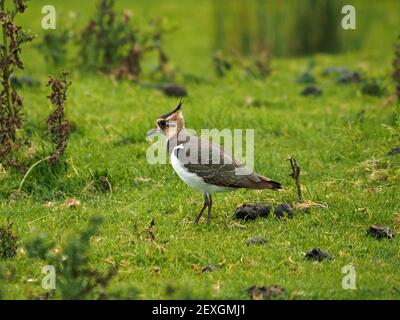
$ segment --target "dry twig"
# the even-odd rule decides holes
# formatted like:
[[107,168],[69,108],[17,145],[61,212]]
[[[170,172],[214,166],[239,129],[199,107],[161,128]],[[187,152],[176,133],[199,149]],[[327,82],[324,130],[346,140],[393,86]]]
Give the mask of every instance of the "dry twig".
[[299,201],[302,202],[303,200],[303,198],[301,188],[300,177],[301,169],[297,162],[295,158],[289,155],[288,160],[290,163],[292,169],[292,173],[290,173],[290,175],[293,179],[295,182],[297,189],[297,193]]

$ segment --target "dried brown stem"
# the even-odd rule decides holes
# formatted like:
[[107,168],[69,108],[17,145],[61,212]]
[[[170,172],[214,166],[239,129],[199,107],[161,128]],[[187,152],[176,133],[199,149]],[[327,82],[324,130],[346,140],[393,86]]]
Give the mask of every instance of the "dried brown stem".
[[290,175],[293,179],[295,182],[297,189],[297,193],[299,201],[302,202],[303,200],[302,192],[301,188],[300,177],[301,169],[297,162],[295,158],[291,156],[289,156],[288,160],[290,163],[292,171],[292,173],[290,173]]
[[67,97],[67,90],[71,83],[67,78],[69,73],[64,72],[61,77],[61,79],[57,79],[51,76],[49,78],[48,84],[51,88],[51,93],[48,97],[53,105],[55,106],[55,110],[50,114],[47,121],[48,131],[51,135],[52,142],[55,144],[55,149],[51,153],[50,157],[52,163],[56,163],[63,155],[67,146],[67,141],[69,136],[70,130],[70,125],[68,121],[65,116],[64,109],[64,105],[66,101]]

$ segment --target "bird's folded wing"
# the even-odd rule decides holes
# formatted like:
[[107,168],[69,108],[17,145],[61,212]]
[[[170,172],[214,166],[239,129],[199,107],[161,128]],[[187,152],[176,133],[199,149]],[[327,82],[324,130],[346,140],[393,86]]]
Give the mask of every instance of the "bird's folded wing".
[[[187,142],[183,144],[182,149],[177,152],[177,156],[184,166],[189,172],[194,173],[203,179],[207,183],[227,187],[245,187],[250,183],[259,181],[259,177],[243,165],[232,156],[224,151],[220,146],[213,144],[208,141],[197,138],[192,136]],[[248,170],[248,174],[244,175],[238,174],[238,170],[239,168]]]

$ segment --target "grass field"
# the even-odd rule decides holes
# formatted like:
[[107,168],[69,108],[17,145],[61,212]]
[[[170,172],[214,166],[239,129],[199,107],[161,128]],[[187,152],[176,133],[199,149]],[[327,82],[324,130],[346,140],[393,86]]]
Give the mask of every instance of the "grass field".
[[[316,64],[314,72],[323,94],[317,97],[303,97],[298,94],[305,86],[296,82],[297,76],[307,68],[310,58],[282,58],[272,60],[272,74],[264,80],[232,75],[221,79],[213,75],[211,46],[200,22],[210,9],[206,4],[198,8],[191,3],[184,4],[185,14],[178,3],[157,2],[157,11],[153,12],[153,2],[144,1],[134,13],[152,17],[160,12],[182,24],[167,46],[173,61],[180,61],[179,69],[205,76],[203,83],[185,83],[189,93],[183,109],[188,127],[197,130],[204,128],[255,128],[255,170],[284,184],[284,192],[244,191],[214,195],[214,212],[210,226],[203,220],[196,226],[193,221],[202,204],[202,195],[186,186],[177,176],[170,165],[149,165],[146,160],[146,132],[153,127],[158,116],[171,110],[179,101],[155,91],[138,87],[127,81],[116,82],[103,75],[83,74],[71,69],[72,85],[68,96],[67,115],[77,128],[70,138],[65,160],[66,169],[52,170],[43,163],[34,168],[22,187],[28,197],[10,201],[10,194],[19,187],[23,175],[10,171],[0,173],[0,225],[11,219],[20,249],[15,257],[0,261],[6,275],[0,286],[6,299],[26,299],[45,292],[41,285],[43,260],[29,258],[23,244],[43,230],[60,248],[67,238],[82,228],[91,215],[103,215],[104,223],[98,235],[91,239],[91,266],[103,272],[113,263],[119,263],[119,271],[106,290],[113,296],[123,298],[156,299],[171,298],[248,299],[245,289],[254,285],[278,285],[286,289],[286,299],[396,299],[400,297],[399,240],[376,240],[366,234],[371,224],[383,225],[400,232],[400,155],[389,156],[388,151],[399,143],[400,129],[395,120],[396,107],[391,79],[392,42],[378,48],[338,55],[318,55],[313,58]],[[301,164],[304,198],[327,204],[327,209],[312,209],[308,214],[297,210],[292,220],[281,220],[271,217],[250,222],[232,220],[235,209],[244,203],[267,203],[296,202],[295,190],[287,157],[290,153]],[[339,85],[334,78],[320,75],[324,69],[333,66],[345,66],[366,76],[382,78],[389,94],[382,97],[361,95],[361,84]],[[27,129],[37,133],[45,130],[45,117],[50,111],[47,86],[23,89]],[[24,52],[26,71],[22,72],[45,82],[49,71],[39,52],[28,47]],[[37,1],[20,22],[40,35],[41,1]],[[357,272],[357,290],[342,289],[342,267],[353,264]],[[331,261],[313,262],[304,259],[304,253],[315,247],[323,248],[335,258]],[[112,191],[105,193],[93,188],[93,175],[106,172],[112,185]],[[260,246],[246,246],[246,240],[255,236],[267,237],[268,244]],[[71,197],[82,202],[78,208],[62,208],[63,201]],[[78,4],[83,16],[89,16],[91,7],[82,1]],[[149,241],[147,227],[154,218],[154,241]],[[262,102],[260,106],[246,106],[247,96]],[[200,271],[206,265],[213,265],[216,271],[204,273]],[[41,140],[38,135],[33,141],[39,146]],[[127,4],[119,2],[118,8]]]

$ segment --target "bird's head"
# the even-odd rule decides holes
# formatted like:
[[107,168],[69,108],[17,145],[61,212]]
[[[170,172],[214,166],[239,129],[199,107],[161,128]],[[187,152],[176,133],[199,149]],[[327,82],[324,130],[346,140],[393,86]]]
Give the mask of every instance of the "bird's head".
[[183,105],[183,101],[181,100],[178,105],[174,110],[163,115],[158,118],[156,122],[156,127],[150,133],[160,132],[168,138],[179,133],[184,127],[184,118],[181,109]]

